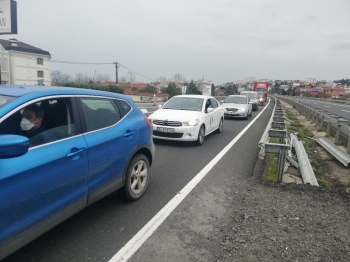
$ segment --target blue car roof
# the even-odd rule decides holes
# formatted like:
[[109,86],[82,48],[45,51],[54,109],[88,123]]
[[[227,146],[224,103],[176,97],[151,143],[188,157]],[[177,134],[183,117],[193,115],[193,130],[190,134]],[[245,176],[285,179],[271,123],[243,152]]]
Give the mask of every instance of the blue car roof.
[[71,95],[89,95],[106,96],[110,96],[122,98],[129,100],[131,99],[130,97],[120,94],[109,92],[97,90],[90,89],[76,88],[67,87],[49,86],[30,86],[4,85],[0,85],[0,95],[3,95],[15,97],[19,97],[24,96],[30,94],[35,94],[39,96],[56,95],[60,95],[64,94]]

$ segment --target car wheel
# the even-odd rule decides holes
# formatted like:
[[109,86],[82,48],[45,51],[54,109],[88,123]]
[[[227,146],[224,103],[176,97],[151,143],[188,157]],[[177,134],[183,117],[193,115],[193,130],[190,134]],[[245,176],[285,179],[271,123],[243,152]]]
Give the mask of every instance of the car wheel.
[[252,114],[252,110],[249,115],[250,118]]
[[223,129],[223,119],[221,118],[218,128],[216,131],[217,133],[221,133]]
[[142,196],[146,189],[148,184],[149,178],[149,162],[146,156],[142,154],[138,154],[132,158],[126,172],[125,178],[125,182],[124,186],[122,190],[124,197],[125,198],[130,201],[134,201],[138,199]]
[[198,135],[198,137],[196,143],[199,147],[200,146],[203,144],[205,136],[205,129],[204,125],[202,125],[199,130]]

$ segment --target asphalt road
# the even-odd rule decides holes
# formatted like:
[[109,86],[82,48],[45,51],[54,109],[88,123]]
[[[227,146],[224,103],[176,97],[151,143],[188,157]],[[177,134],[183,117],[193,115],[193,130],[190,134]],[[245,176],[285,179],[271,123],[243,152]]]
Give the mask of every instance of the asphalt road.
[[[260,106],[259,111],[253,113],[249,120],[224,120],[224,131],[220,134],[214,133],[205,138],[204,144],[200,147],[195,146],[191,143],[184,143],[168,141],[155,141],[156,149],[156,154],[152,168],[150,182],[146,193],[139,201],[132,203],[127,203],[115,194],[109,196],[94,204],[61,224],[2,261],[34,261],[38,262],[55,261],[59,262],[68,261],[108,261],[156,214],[233,139],[253,120],[262,109]],[[238,163],[242,170],[238,179],[243,179],[249,176],[253,168],[258,152],[257,144],[267,124],[272,112],[273,103],[270,103],[269,107],[239,141],[238,145],[233,147],[228,153],[231,157],[229,161],[220,162],[220,167],[230,169],[233,163]],[[139,107],[145,107],[149,112],[158,109],[150,104],[140,104]]]
[[329,112],[335,115],[341,116],[342,118],[349,119],[350,121],[350,107],[349,105],[345,105],[337,104],[331,102],[325,101],[315,100],[303,99],[293,98],[303,104],[316,107],[327,112]]

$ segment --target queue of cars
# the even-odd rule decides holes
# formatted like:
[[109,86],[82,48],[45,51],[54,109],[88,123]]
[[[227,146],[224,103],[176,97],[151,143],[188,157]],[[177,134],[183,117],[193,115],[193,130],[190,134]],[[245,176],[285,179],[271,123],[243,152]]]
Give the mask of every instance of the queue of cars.
[[135,201],[144,194],[149,182],[149,174],[155,150],[152,138],[181,141],[193,141],[198,145],[202,145],[206,136],[214,132],[221,133],[223,129],[224,117],[242,117],[246,119],[252,114],[254,101],[248,95],[234,95],[227,97],[222,106],[213,96],[193,95],[182,95],[173,97],[147,118],[133,102],[130,97],[119,94],[93,90],[59,87],[21,86],[0,86],[0,214],[0,260],[76,213],[118,189],[128,201]]

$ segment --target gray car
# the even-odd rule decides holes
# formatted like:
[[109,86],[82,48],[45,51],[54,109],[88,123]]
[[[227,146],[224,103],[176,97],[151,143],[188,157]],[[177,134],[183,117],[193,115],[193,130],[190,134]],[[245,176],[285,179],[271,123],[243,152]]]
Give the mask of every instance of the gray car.
[[252,101],[250,101],[249,97],[241,95],[231,95],[226,98],[226,99],[221,106],[225,108],[224,115],[226,118],[229,117],[241,118],[248,119],[248,116],[251,116],[252,112]]

